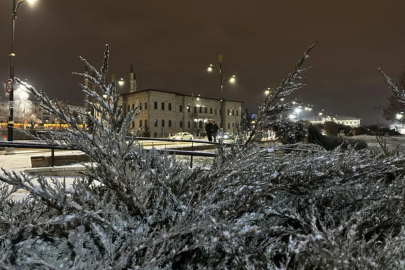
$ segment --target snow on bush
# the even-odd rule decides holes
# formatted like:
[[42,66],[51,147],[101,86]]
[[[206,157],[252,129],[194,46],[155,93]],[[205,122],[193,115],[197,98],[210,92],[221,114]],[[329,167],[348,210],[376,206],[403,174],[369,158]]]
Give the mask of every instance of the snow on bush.
[[[208,171],[201,168],[191,169],[174,157],[144,151],[135,138],[125,139],[132,121],[140,112],[138,107],[123,115],[116,89],[116,82],[106,83],[105,78],[108,68],[109,50],[107,46],[102,68],[98,72],[84,60],[89,69],[95,71],[95,77],[79,74],[98,86],[107,99],[85,87],[83,91],[95,100],[88,105],[102,117],[82,116],[91,118],[93,134],[87,133],[69,112],[63,112],[58,105],[54,106],[45,94],[22,82],[41,102],[43,107],[73,127],[64,133],[50,131],[51,139],[46,139],[48,143],[63,144],[83,151],[91,157],[92,163],[87,166],[87,173],[77,179],[69,189],[55,178],[51,184],[43,177],[4,171],[0,179],[0,268],[9,269],[403,269],[405,262],[405,244],[404,219],[405,183],[403,179],[405,159],[400,154],[385,155],[375,148],[369,148],[358,151],[352,148],[327,151],[315,145],[293,149],[288,145],[264,148],[255,143],[255,136],[264,126],[276,124],[281,126],[285,120],[280,114],[290,105],[277,103],[279,97],[287,95],[302,86],[298,81],[305,70],[302,66],[309,55],[309,49],[294,70],[265,101],[260,107],[256,125],[242,147],[220,148],[213,167]],[[9,196],[18,189],[30,191],[30,197],[20,202],[12,201]]]

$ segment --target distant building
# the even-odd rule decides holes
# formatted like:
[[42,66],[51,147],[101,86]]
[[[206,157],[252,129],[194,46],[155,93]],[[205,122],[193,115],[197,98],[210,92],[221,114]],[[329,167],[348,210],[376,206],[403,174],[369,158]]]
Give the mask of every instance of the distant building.
[[325,124],[325,122],[332,121],[337,123],[340,124],[352,127],[360,127],[361,123],[361,119],[359,118],[352,117],[346,116],[327,116],[323,117],[309,117],[301,118],[301,120],[309,121],[312,124]]
[[[129,90],[120,94],[121,102],[125,102],[124,115],[127,115],[129,111],[145,101],[146,103],[141,107],[142,113],[135,119],[131,125],[131,132],[134,132],[140,128],[148,127],[150,133],[152,137],[167,137],[171,134],[182,132],[189,132],[195,134],[202,134],[205,130],[205,125],[208,119],[214,121],[220,126],[221,118],[221,101],[218,99],[196,95],[184,94],[165,90],[153,89],[137,90],[136,82],[136,78],[131,65]],[[223,126],[223,132],[231,132],[235,126],[241,119],[241,106],[242,102],[226,100],[224,101],[225,114]]]

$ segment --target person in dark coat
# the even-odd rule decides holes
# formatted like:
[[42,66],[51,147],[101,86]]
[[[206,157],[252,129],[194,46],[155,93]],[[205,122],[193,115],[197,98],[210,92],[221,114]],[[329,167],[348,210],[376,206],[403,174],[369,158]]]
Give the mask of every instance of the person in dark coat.
[[216,142],[217,133],[219,128],[215,121],[213,121],[212,124],[212,132],[213,142]]
[[206,125],[205,126],[205,130],[207,134],[208,139],[211,143],[212,139],[212,122],[211,124],[210,120],[208,120]]

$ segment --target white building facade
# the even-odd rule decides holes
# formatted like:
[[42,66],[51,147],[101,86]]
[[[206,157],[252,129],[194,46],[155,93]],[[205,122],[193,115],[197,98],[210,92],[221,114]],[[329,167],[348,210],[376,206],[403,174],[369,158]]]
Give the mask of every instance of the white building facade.
[[[152,137],[166,137],[179,132],[189,132],[196,135],[201,134],[205,131],[205,125],[208,120],[215,121],[220,127],[221,115],[221,100],[191,95],[187,95],[163,90],[151,89],[145,90],[121,94],[121,102],[125,102],[126,106],[124,112],[126,114],[131,110],[143,103],[140,114],[133,122],[131,126],[131,131],[134,132],[138,129],[148,127],[150,133]],[[223,101],[225,108],[225,116],[223,128],[223,132],[232,132],[234,127],[241,120],[241,102],[235,101]]]
[[328,116],[324,117],[316,117],[302,118],[302,120],[308,121],[312,124],[325,124],[325,122],[330,122],[330,121],[347,126],[353,127],[360,127],[361,125],[361,120],[362,119],[353,117],[345,116]]

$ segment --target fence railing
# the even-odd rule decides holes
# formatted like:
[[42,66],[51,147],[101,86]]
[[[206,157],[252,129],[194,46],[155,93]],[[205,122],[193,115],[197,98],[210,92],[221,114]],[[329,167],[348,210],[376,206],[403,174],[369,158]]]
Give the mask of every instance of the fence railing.
[[[194,140],[177,140],[173,139],[153,138],[140,137],[135,139],[139,141],[152,141],[152,145],[154,141],[167,142],[180,142],[191,143],[191,147],[186,147],[192,150],[171,149],[173,148],[165,149],[155,149],[155,151],[161,152],[165,152],[172,155],[174,154],[177,155],[190,156],[190,167],[193,167],[193,159],[195,156],[200,157],[214,157],[217,155],[215,153],[211,153],[199,151],[195,151],[195,144],[199,144],[210,145],[215,146],[211,148],[214,148],[218,147],[221,144],[217,142],[213,142]],[[55,161],[55,150],[79,150],[68,146],[60,145],[54,145],[41,143],[29,142],[18,142],[0,141],[0,148],[20,148],[43,149],[51,149],[51,166],[54,167]],[[145,148],[144,151],[151,151],[152,149]],[[227,146],[232,144],[226,143],[222,143]]]

